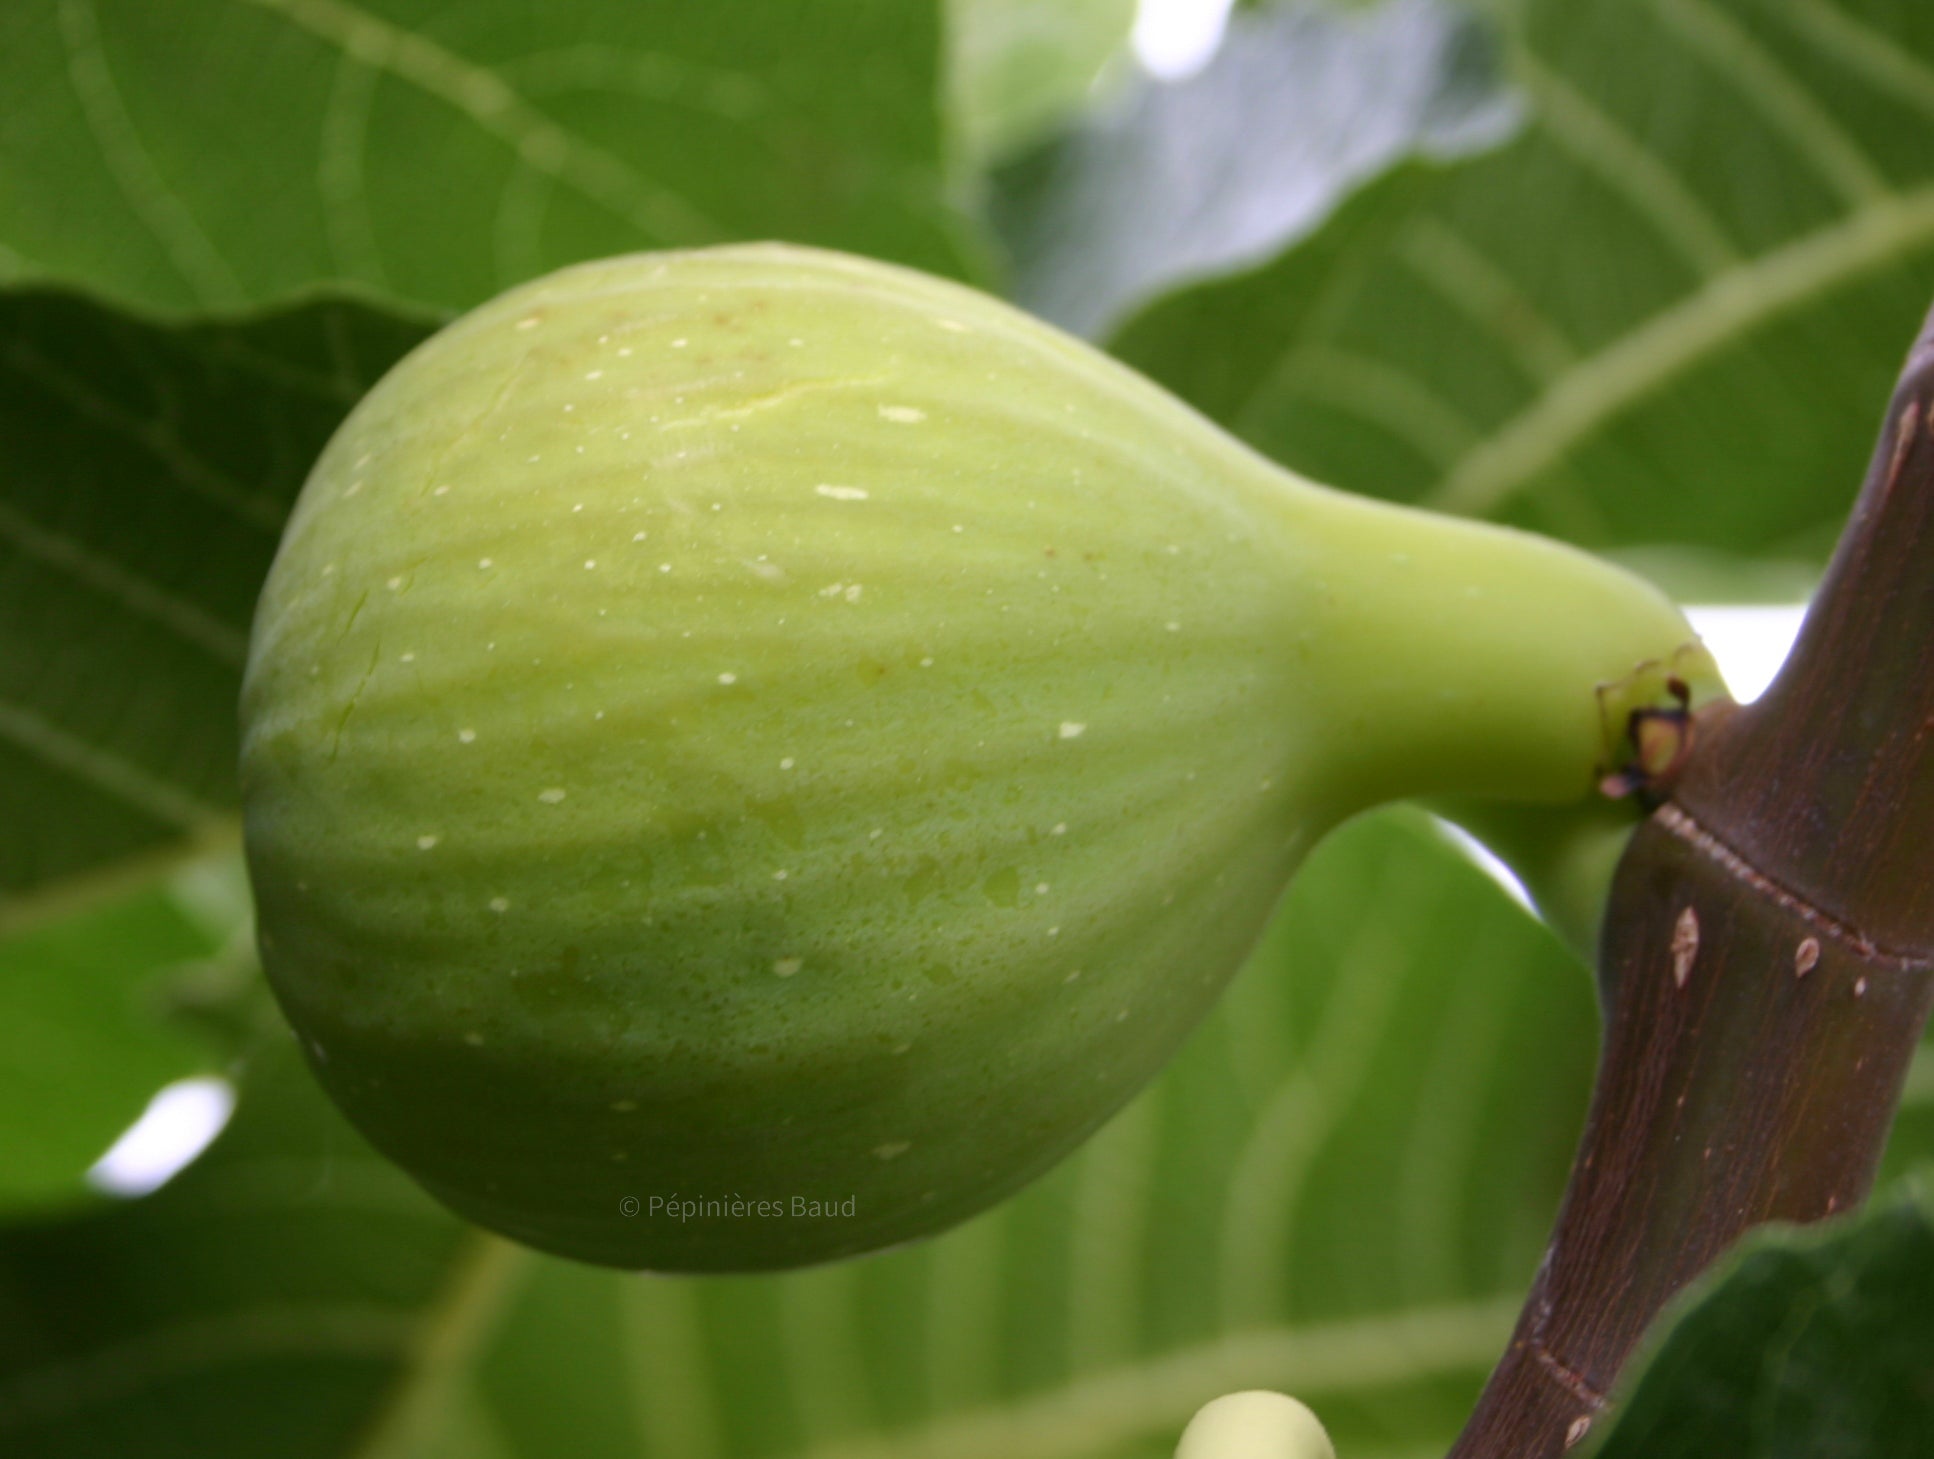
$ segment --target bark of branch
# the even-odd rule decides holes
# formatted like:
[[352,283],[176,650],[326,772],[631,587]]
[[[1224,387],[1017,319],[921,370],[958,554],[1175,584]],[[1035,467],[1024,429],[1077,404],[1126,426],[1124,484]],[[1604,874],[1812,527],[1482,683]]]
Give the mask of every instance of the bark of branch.
[[1870,1188],[1913,1051],[1934,1000],[1934,315],[1929,316],[1898,385],[1862,493],[1791,658],[1772,689],[1751,707],[1719,706],[1699,717],[1695,749],[1670,799],[1636,832],[1614,883],[1601,945],[1599,983],[1606,1026],[1594,1099],[1553,1237],[1514,1335],[1451,1459],[1555,1459],[1588,1434],[1624,1361],[1659,1308],[1751,1226],[1768,1220],[1815,1221],[1850,1209]]

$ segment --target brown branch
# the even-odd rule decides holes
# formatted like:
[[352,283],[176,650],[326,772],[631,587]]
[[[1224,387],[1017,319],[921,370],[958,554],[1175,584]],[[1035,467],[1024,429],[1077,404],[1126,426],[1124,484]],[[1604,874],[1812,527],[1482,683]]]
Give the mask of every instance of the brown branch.
[[1700,716],[1695,749],[1671,798],[1635,834],[1614,884],[1601,943],[1599,981],[1606,1026],[1594,1099],[1553,1237],[1512,1340],[1451,1459],[1555,1459],[1587,1434],[1636,1341],[1663,1305],[1752,1225],[1771,1220],[1815,1221],[1855,1206],[1870,1188],[1912,1054],[1934,1001],[1934,315],[1930,315],[1897,387],[1863,490],[1787,667],[1753,706],[1718,705]]

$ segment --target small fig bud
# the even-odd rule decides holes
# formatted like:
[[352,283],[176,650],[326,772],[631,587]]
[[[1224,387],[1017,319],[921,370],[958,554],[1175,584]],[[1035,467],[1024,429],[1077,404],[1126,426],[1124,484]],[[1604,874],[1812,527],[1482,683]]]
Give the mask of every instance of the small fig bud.
[[370,1139],[458,1212],[533,1245],[594,1262],[690,1271],[784,1267],[871,1249],[945,1228],[1029,1180],[1096,1127],[1164,1062],[1250,948],[1297,861],[1331,824],[1378,800],[1408,793],[1582,799],[1602,769],[1596,687],[1691,637],[1671,606],[1629,577],[1547,542],[1335,495],[1264,462],[1130,370],[993,300],[893,267],[809,250],[761,245],[584,264],[513,290],[429,339],[366,396],[330,444],[301,495],[259,605],[242,705],[246,836],[267,973],[323,1084]]
[[1176,1449],[1175,1459],[1336,1459],[1336,1452],[1322,1423],[1309,1408],[1294,1398],[1273,1391],[1249,1390],[1224,1395],[1201,1407],[1188,1425]]

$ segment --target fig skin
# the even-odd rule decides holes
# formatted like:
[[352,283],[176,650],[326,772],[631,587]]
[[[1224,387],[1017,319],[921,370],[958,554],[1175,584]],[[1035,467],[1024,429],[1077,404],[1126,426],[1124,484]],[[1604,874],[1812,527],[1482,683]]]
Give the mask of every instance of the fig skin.
[[533,1246],[590,1262],[682,1272],[788,1268],[938,1232],[1026,1183],[1090,1133],[1161,1067],[1253,945],[1298,860],[1330,826],[1397,795],[1498,796],[1558,804],[1588,797],[1605,750],[1599,689],[1693,636],[1652,589],[1590,558],[1527,536],[1332,494],[1262,460],[1138,375],[996,301],[892,266],[794,247],[759,244],[579,265],[510,291],[429,339],[359,403],[304,487],[260,601],[242,702],[245,833],[266,972],[321,1081],[363,1134],[457,1212]]

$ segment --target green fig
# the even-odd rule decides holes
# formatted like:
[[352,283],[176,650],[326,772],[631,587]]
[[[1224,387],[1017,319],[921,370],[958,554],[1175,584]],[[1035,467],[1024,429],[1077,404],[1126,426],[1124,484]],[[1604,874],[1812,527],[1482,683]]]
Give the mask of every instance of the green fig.
[[430,338],[368,393],[330,443],[301,494],[259,604],[242,703],[245,828],[266,972],[322,1083],[366,1136],[457,1212],[531,1245],[596,1263],[679,1271],[785,1268],[934,1233],[1016,1189],[1078,1143],[1160,1068],[1251,948],[1298,861],[1330,826],[1381,800],[1418,795],[1582,802],[1604,765],[1602,688],[1693,637],[1663,597],[1608,565],[1524,534],[1433,517],[1320,489],[1259,457],[1123,366],[997,301],[896,267],[790,246],[743,246],[592,262],[513,289]]

